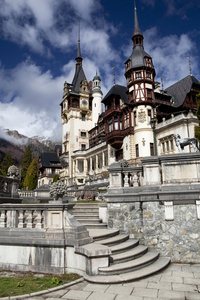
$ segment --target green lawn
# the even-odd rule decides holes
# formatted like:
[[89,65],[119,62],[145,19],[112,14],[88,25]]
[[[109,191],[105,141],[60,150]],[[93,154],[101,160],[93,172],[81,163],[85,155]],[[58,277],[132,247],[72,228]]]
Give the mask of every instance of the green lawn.
[[76,274],[53,275],[51,274],[42,274],[38,276],[40,277],[34,277],[37,276],[33,273],[29,272],[26,273],[21,276],[13,277],[0,277],[0,297],[8,297],[15,296],[32,293],[48,289],[71,282],[80,278],[80,276]]

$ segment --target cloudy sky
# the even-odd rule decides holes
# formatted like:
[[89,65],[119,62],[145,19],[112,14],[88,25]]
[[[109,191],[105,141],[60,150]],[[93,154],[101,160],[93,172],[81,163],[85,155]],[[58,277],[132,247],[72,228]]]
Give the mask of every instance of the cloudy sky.
[[[64,81],[72,82],[75,69],[75,60],[77,52],[78,28],[79,19],[81,26],[81,51],[83,59],[83,67],[88,81],[92,80],[97,70],[102,80],[102,90],[104,94],[110,89],[113,83],[113,69],[115,65],[116,83],[126,85],[124,75],[124,63],[131,54],[132,50],[132,43],[131,38],[134,27],[134,0],[129,0],[0,0],[0,129],[7,128],[11,130],[17,130],[21,133],[30,137],[37,135],[48,137],[58,141],[61,137],[61,130],[60,103],[62,99],[63,85]],[[200,11],[200,0],[136,0],[139,24],[144,36],[144,49],[152,56],[157,75],[155,79],[159,82],[162,74],[165,88],[189,74],[189,56],[191,62],[192,74],[200,81],[200,25],[199,21]]]

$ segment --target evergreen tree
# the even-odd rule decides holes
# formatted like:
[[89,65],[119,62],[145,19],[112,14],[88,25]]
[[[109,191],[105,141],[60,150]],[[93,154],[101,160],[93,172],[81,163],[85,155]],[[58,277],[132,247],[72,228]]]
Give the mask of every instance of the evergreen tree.
[[23,183],[25,179],[27,171],[32,161],[32,154],[31,150],[30,145],[27,147],[26,148],[22,159],[22,163],[21,178],[21,182],[20,187],[24,186],[23,185]]
[[9,149],[6,153],[6,154],[3,160],[1,170],[2,170],[2,174],[3,176],[7,176],[7,172],[9,167],[15,164],[14,163],[14,162],[11,151]]
[[23,188],[26,189],[33,190],[37,187],[38,171],[38,162],[36,158],[34,158],[31,163],[26,173],[26,176],[23,183]]
[[198,102],[197,105],[197,116],[199,120],[199,126],[196,126],[195,129],[195,136],[200,142],[200,93],[198,94],[197,95]]
[[2,175],[2,157],[0,153],[0,175]]

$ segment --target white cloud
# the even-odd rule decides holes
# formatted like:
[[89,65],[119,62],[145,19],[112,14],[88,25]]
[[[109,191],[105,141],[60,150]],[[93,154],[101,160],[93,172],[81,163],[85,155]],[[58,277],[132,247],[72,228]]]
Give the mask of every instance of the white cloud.
[[190,39],[189,35],[185,34],[181,34],[180,36],[174,35],[160,37],[156,27],[154,27],[144,32],[144,38],[145,36],[144,45],[145,50],[152,56],[157,75],[157,80],[160,81],[161,73],[162,73],[165,88],[188,75],[189,75],[189,70],[188,57],[189,55],[192,63],[193,73],[197,77],[199,67],[198,64],[195,64],[196,59],[195,55],[196,47],[195,43]]
[[4,97],[2,103],[0,103],[0,116],[1,124],[4,128],[15,129],[21,133],[30,137],[36,135],[52,136],[54,129],[60,127],[60,132],[57,133],[59,138],[61,135],[61,130],[60,109],[59,104],[62,100],[62,87],[66,76],[64,74],[59,77],[54,78],[49,70],[43,74],[41,69],[30,61],[26,61],[10,71],[1,70],[0,75],[0,89]]

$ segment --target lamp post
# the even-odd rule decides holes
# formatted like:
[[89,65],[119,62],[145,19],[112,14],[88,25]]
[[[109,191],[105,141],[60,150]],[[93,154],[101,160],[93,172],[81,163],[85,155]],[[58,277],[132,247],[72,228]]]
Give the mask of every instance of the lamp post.
[[150,122],[151,126],[151,127],[153,130],[154,144],[154,155],[157,156],[157,152],[156,139],[156,134],[155,130],[156,126],[156,119],[154,118],[152,118]]

